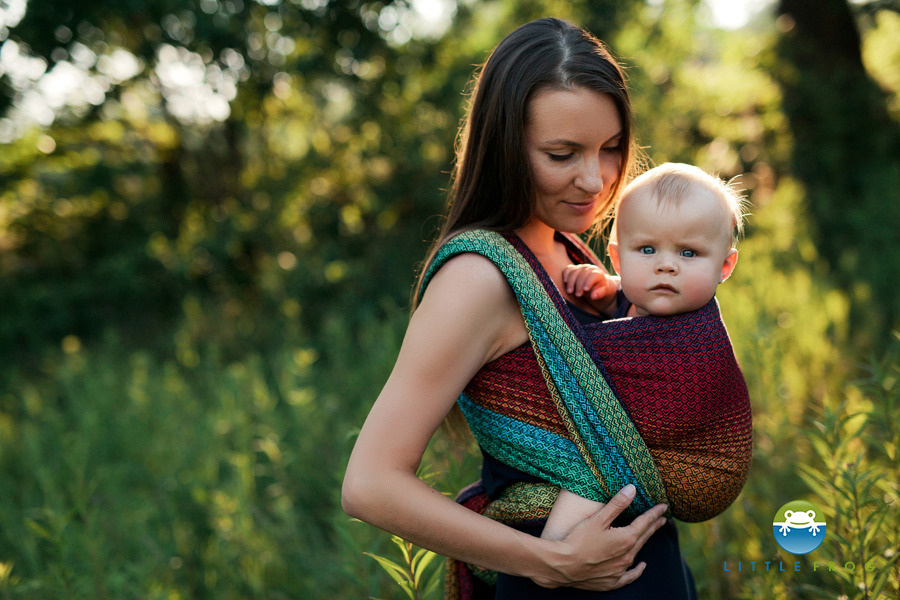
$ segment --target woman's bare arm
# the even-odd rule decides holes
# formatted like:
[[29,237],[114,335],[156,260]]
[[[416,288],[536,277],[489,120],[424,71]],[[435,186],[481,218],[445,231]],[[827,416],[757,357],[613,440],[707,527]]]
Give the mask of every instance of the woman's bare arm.
[[430,439],[469,380],[483,365],[525,342],[528,336],[512,291],[497,268],[485,258],[469,253],[451,259],[434,277],[408,327],[395,367],[363,426],[350,459],[344,482],[342,502],[347,513],[434,551],[493,570],[529,577],[544,586],[575,585],[592,589],[613,589],[639,577],[642,566],[629,569],[635,553],[662,523],[660,508],[650,511],[626,528],[609,529],[609,525],[631,500],[620,493],[600,513],[580,524],[564,541],[541,540],[467,510],[414,476]]

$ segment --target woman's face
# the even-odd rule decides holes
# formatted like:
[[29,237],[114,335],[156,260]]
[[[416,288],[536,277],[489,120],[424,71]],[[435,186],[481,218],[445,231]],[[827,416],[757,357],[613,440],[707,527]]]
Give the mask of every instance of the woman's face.
[[617,182],[621,162],[626,150],[622,123],[613,100],[607,95],[584,88],[576,88],[571,90],[548,89],[537,93],[528,106],[528,122],[526,126],[526,148],[534,179],[536,196],[535,218],[552,229],[577,234],[586,231],[608,207],[611,191]]

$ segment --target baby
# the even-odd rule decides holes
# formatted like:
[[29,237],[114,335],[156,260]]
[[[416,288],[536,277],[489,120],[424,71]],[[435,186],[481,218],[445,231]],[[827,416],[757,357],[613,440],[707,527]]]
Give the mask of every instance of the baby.
[[[668,163],[645,172],[626,187],[618,204],[608,253],[614,268],[621,278],[620,290],[616,279],[595,265],[570,265],[562,275],[568,293],[587,299],[597,311],[617,317],[667,316],[701,309],[714,297],[718,285],[731,276],[739,255],[734,246],[742,230],[743,202],[738,192],[722,181],[691,165]],[[563,539],[576,524],[600,509],[601,504],[562,490],[551,512],[542,537],[550,539]]]

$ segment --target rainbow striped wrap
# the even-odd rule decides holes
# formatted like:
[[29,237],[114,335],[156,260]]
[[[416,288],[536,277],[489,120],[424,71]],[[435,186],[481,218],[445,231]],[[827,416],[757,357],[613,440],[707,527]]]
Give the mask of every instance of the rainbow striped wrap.
[[[474,229],[455,236],[438,250],[424,277],[425,285],[448,259],[462,253],[477,253],[491,260],[503,273],[518,300],[532,347],[516,349],[488,364],[470,381],[458,402],[479,445],[497,460],[548,483],[515,483],[502,490],[499,498],[489,499],[478,484],[466,488],[456,500],[471,509],[511,526],[531,529],[547,517],[561,487],[598,502],[606,502],[626,484],[634,484],[638,493],[627,512],[632,517],[659,503],[667,503],[674,518],[692,522],[706,520],[725,510],[736,499],[746,479],[752,453],[752,420],[748,392],[715,299],[699,310],[673,316],[605,321],[587,328],[578,323],[535,256],[517,236]],[[473,598],[477,578],[490,584],[497,576],[451,560],[447,573],[446,598]],[[589,250],[577,241],[563,236],[571,251],[596,262]]]

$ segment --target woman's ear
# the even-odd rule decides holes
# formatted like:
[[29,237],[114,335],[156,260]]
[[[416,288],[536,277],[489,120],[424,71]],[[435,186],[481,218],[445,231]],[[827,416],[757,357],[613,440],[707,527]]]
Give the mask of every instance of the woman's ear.
[[607,249],[607,253],[609,257],[614,270],[615,270],[616,274],[620,274],[619,262],[618,245],[616,242],[609,242]]
[[732,273],[736,265],[738,258],[738,252],[735,248],[731,248],[723,263],[721,273],[720,283],[721,283],[728,279]]

